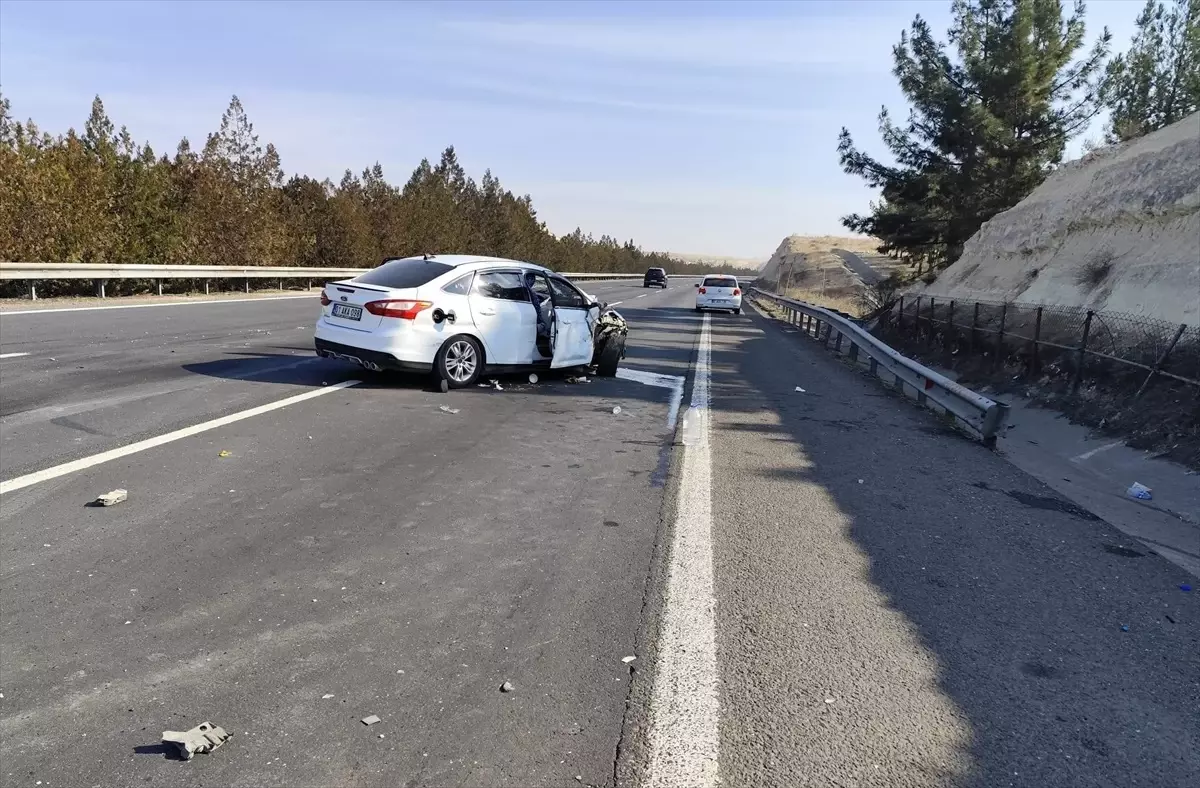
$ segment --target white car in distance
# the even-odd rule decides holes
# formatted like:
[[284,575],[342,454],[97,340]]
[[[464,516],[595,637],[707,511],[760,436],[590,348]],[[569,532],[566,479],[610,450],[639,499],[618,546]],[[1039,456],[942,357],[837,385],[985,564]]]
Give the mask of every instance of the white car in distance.
[[694,285],[698,288],[696,300],[695,311],[701,312],[707,309],[731,311],[735,314],[741,314],[742,298],[742,290],[735,277],[727,275],[706,275],[701,283]]
[[[393,370],[432,374],[454,388],[473,385],[484,372],[499,373],[533,369],[582,367],[592,363],[595,349],[593,330],[604,306],[566,279],[543,266],[520,261],[469,255],[429,255],[391,260],[355,278],[326,284],[321,296],[322,310],[314,332],[315,350],[319,356],[349,360],[371,370]],[[616,374],[613,363],[600,374]]]

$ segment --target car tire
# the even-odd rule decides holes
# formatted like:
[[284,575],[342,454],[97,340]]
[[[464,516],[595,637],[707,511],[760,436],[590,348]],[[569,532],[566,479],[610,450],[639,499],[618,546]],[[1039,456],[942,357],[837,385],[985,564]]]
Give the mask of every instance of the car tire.
[[473,385],[483,372],[484,360],[482,347],[476,339],[468,335],[456,335],[446,340],[437,353],[434,363],[434,375],[440,380],[444,380],[450,388],[463,388]]
[[595,366],[597,377],[615,377],[625,346],[625,338],[617,336],[609,339],[597,350]]
[[736,315],[740,315],[742,312],[741,308],[738,308],[732,311]]
[[695,306],[695,312],[700,313],[703,311],[701,307],[697,306],[696,308]]

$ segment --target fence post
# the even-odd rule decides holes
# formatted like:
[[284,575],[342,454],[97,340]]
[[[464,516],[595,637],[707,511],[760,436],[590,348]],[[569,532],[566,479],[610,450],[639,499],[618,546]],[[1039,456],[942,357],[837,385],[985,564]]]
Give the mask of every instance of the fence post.
[[1037,374],[1040,370],[1039,344],[1043,314],[1043,307],[1039,306],[1036,311],[1035,326],[1030,351],[1030,369],[1033,374]]
[[935,299],[930,296],[929,303],[929,332],[927,340],[928,344],[932,346],[934,342],[935,330],[935,317],[936,313],[935,308]]
[[1001,360],[1004,350],[1004,336],[1007,308],[1007,302],[1002,305],[1002,309],[996,343],[995,353],[993,361],[993,368],[997,368],[1001,365]]
[[1135,395],[1135,400],[1140,397],[1167,359],[1169,355],[1187,328],[1187,324],[1181,324],[1169,345],[1160,356],[1149,374]]
[[954,312],[955,300],[950,300],[948,307],[948,324],[946,332],[944,334],[944,349],[949,352],[951,345],[952,338],[954,334]]
[[897,331],[902,333],[904,318],[904,297],[902,294],[899,299],[899,312],[897,322]]
[[979,302],[975,302],[974,307],[970,334],[969,351],[973,356],[976,349],[976,342],[979,313]]
[[1086,354],[1086,349],[1090,331],[1090,326],[1094,313],[1092,310],[1087,310],[1082,336],[1081,343],[1078,349],[1077,365],[1071,389],[1072,394],[1076,393],[1081,382]]

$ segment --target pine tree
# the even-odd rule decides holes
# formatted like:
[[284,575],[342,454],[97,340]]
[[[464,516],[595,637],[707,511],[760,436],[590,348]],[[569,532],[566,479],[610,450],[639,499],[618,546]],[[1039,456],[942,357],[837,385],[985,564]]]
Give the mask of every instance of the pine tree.
[[1119,142],[1139,137],[1176,122],[1200,109],[1200,0],[1149,0],[1136,21],[1136,30],[1128,51],[1114,58],[1108,65],[1103,94],[1105,103],[1112,112],[1107,135],[1109,142]]
[[879,115],[879,130],[896,163],[887,165],[858,150],[848,130],[843,127],[837,148],[844,171],[863,178],[882,195],[869,214],[843,217],[846,228],[881,239],[883,252],[896,254],[918,266],[942,267],[957,259],[966,241],[991,217],[1022,200],[1062,160],[1068,140],[1081,133],[1098,110],[1097,88],[1110,37],[1106,29],[1084,59],[1074,59],[1085,39],[1084,4],[1079,0],[1065,21],[1061,0],[955,0],[947,45],[936,40],[926,22],[919,15],[893,51],[895,75],[911,106],[907,122],[896,124],[885,107]]

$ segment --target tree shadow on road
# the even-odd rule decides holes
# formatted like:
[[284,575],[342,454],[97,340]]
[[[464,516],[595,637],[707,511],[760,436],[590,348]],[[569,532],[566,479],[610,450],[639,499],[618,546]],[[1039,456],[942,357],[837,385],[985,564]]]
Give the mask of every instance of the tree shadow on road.
[[[976,442],[946,432],[936,418],[901,397],[879,397],[879,383],[843,365],[816,344],[754,317],[767,335],[729,343],[715,326],[712,359],[714,480],[753,470],[745,486],[772,503],[775,522],[722,513],[722,483],[713,486],[718,596],[718,636],[725,665],[780,660],[773,670],[736,668],[723,677],[726,693],[763,698],[766,724],[795,724],[828,740],[806,742],[815,753],[848,734],[845,720],[813,721],[790,708],[797,672],[822,650],[844,659],[838,670],[897,677],[853,702],[856,730],[891,729],[908,738],[907,752],[893,752],[873,779],[964,786],[1200,785],[1200,614],[1196,597],[1178,590],[1185,573],[1147,550],[1134,555],[1105,548],[1129,539],[1103,521],[1045,503],[1056,495]],[[920,674],[928,669],[942,702],[922,694]],[[832,500],[837,515],[815,517],[811,501]],[[745,552],[769,557],[773,575],[746,559]],[[909,626],[912,649],[877,650],[898,642]],[[874,633],[854,630],[864,620],[880,622]],[[790,628],[782,623],[803,620],[823,629]],[[966,730],[951,747],[955,725]],[[801,686],[820,679],[805,673]]]

